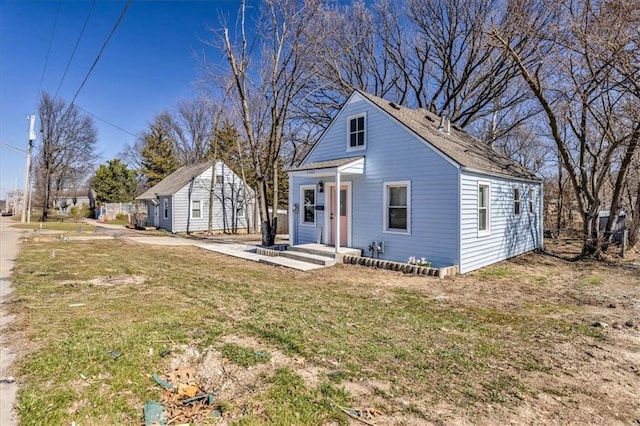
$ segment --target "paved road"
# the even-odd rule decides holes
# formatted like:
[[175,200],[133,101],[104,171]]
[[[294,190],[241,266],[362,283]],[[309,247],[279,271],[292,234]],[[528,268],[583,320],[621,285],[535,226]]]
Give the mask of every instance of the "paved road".
[[15,416],[14,407],[17,390],[17,383],[5,383],[11,375],[11,368],[15,358],[15,354],[6,346],[8,342],[4,332],[5,328],[14,318],[7,314],[4,304],[5,300],[13,289],[9,280],[15,257],[18,252],[19,236],[22,231],[8,226],[16,223],[8,217],[1,217],[0,220],[0,382],[0,426],[12,426],[17,424]]

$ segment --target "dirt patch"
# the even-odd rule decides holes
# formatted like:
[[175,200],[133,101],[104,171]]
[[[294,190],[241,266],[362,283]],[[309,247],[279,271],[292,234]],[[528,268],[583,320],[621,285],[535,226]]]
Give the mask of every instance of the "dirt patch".
[[89,280],[69,280],[61,281],[60,284],[65,285],[78,285],[80,284],[98,286],[121,286],[125,285],[132,286],[139,285],[144,283],[147,278],[142,276],[126,275],[121,276],[112,276],[100,277]]

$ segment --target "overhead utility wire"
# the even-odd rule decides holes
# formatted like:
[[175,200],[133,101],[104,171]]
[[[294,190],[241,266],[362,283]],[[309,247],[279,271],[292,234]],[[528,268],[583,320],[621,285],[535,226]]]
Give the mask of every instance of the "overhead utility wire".
[[4,142],[0,141],[0,146],[8,148],[23,156],[27,155],[26,154],[26,150],[22,149]]
[[63,74],[54,96],[54,100],[57,96],[63,83],[69,68],[74,57],[77,49],[82,38],[84,32],[86,28],[96,2],[96,0],[93,1],[84,22],[83,26],[79,35],[77,39],[70,58],[66,66]]
[[74,104],[75,107],[81,110],[95,118],[119,130],[132,136],[137,137],[139,136],[119,126],[100,117],[89,111],[88,111],[77,104]]
[[40,81],[39,86],[34,103],[33,111],[35,111],[40,97],[43,82],[46,69],[47,69],[48,62],[51,49],[55,32],[57,25],[59,13],[61,8],[62,0],[59,0],[58,6],[50,39],[43,69]]
[[75,93],[71,101],[67,110],[63,116],[63,118],[70,112],[74,105],[75,100],[87,81],[97,64],[104,50],[117,29],[125,15],[132,1],[133,0],[128,0],[110,33],[107,37],[94,61],[89,70],[85,76],[80,86]]

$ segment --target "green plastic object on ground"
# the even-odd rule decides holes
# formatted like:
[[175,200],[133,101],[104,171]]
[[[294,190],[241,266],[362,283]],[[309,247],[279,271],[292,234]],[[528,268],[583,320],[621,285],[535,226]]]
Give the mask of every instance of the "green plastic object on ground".
[[144,406],[144,426],[154,426],[156,425],[165,426],[167,421],[163,405],[155,401],[148,401]]
[[174,390],[175,388],[172,384],[168,382],[161,379],[158,375],[159,374],[154,373],[153,376],[154,381],[161,386],[166,389],[170,390]]

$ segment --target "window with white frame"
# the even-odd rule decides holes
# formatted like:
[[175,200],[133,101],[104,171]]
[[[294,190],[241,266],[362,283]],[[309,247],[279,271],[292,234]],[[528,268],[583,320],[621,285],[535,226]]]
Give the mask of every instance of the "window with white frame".
[[364,149],[366,146],[366,134],[365,130],[366,124],[366,118],[365,114],[361,114],[356,116],[352,116],[348,118],[348,150],[355,150]]
[[384,231],[389,232],[410,233],[410,200],[411,196],[410,187],[410,181],[404,181],[400,182],[385,182],[384,187]]
[[316,203],[316,189],[314,184],[309,186],[301,186],[301,196],[303,208],[302,207],[301,223],[309,225],[315,225],[316,219],[316,213],[315,209]]
[[202,201],[200,200],[192,200],[191,203],[191,218],[194,219],[198,219],[202,218]]
[[245,216],[245,210],[244,205],[240,204],[239,204],[236,209],[236,217],[239,218],[244,218]]
[[518,188],[514,188],[513,190],[514,210],[514,214],[516,215],[520,215],[521,211],[521,206],[520,189]]
[[479,183],[478,188],[478,230],[481,234],[490,232],[490,185],[487,183]]
[[535,188],[534,190],[533,188],[529,190],[529,213],[534,213],[535,205]]
[[169,215],[169,204],[168,199],[164,199],[163,202],[164,219],[168,219]]

